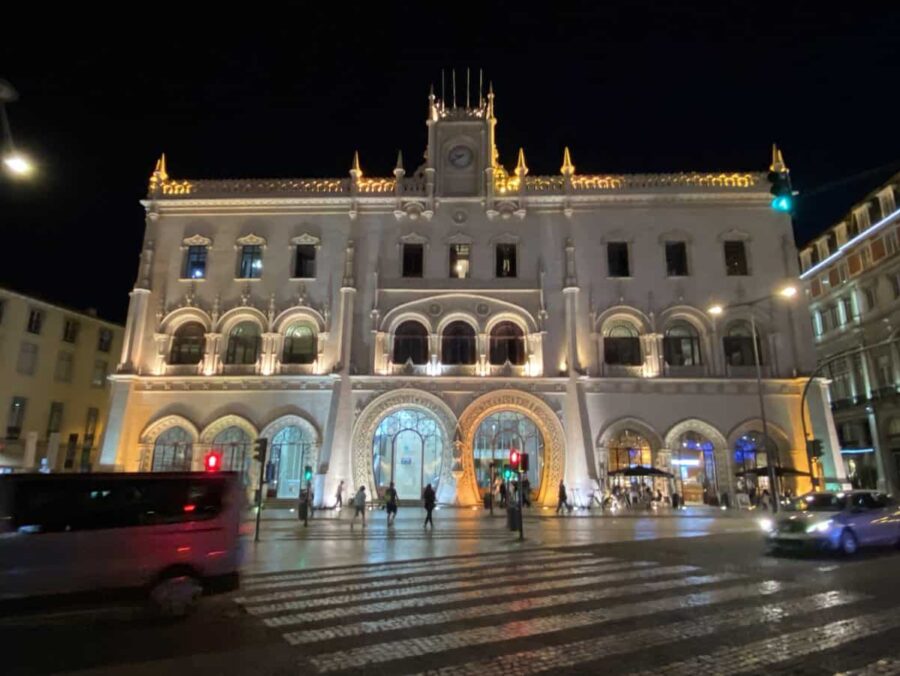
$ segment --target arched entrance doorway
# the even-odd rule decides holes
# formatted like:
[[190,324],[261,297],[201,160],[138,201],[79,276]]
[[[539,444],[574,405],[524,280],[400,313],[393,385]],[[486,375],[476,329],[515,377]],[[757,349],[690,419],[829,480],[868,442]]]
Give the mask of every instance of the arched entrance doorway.
[[392,481],[401,500],[412,500],[420,498],[426,485],[430,483],[435,490],[439,488],[442,458],[446,440],[440,425],[433,415],[423,410],[411,408],[401,408],[385,416],[376,429],[373,442],[373,471],[375,487],[378,495],[382,496]]
[[489,464],[492,458],[500,467],[508,461],[510,449],[514,447],[529,454],[530,465],[529,474],[533,498],[537,504],[556,505],[557,485],[563,476],[565,456],[564,434],[558,416],[548,404],[536,396],[515,390],[500,390],[481,396],[467,407],[460,418],[459,426],[461,435],[461,476],[458,482],[458,499],[462,505],[480,505],[489,483]]

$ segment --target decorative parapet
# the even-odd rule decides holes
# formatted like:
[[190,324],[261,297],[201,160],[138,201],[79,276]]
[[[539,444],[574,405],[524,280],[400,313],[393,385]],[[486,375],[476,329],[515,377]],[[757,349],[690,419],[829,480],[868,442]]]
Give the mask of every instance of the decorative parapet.
[[[331,178],[313,179],[253,179],[176,181],[167,178],[163,179],[151,179],[148,197],[215,197],[239,195],[304,194],[350,194],[350,183],[348,179]],[[366,192],[388,192],[393,190],[393,179],[362,179],[368,183],[391,182],[391,187],[386,190],[362,190]]]
[[359,193],[382,194],[391,194],[395,192],[396,186],[396,178],[366,178],[364,177],[359,179]]

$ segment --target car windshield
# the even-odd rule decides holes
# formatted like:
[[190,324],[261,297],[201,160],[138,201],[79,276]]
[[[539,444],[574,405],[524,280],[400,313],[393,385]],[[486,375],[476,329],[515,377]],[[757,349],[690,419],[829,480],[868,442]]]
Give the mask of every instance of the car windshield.
[[835,512],[843,510],[846,505],[846,498],[844,494],[838,494],[825,493],[821,494],[812,494],[803,496],[797,499],[793,503],[792,508],[797,511],[816,512]]

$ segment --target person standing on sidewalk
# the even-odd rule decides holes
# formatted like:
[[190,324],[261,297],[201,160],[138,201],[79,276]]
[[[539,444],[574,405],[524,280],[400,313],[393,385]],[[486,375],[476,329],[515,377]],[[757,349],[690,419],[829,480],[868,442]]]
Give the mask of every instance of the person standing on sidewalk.
[[344,482],[345,481],[341,480],[336,490],[335,498],[335,502],[334,509],[341,509],[343,504],[343,496]]
[[556,510],[556,514],[559,515],[560,511],[564,508],[569,509],[567,497],[567,493],[565,485],[563,480],[560,480],[558,492],[558,505]]
[[394,482],[391,482],[388,489],[385,492],[385,503],[387,514],[387,524],[389,528],[392,525],[396,517],[398,506],[398,496]]
[[426,516],[423,528],[427,528],[430,523],[433,530],[433,526],[432,513],[435,506],[436,498],[435,492],[430,483],[426,487],[423,493],[424,507],[426,511]]
[[351,531],[353,529],[356,517],[361,515],[363,528],[366,528],[366,498],[365,485],[359,487],[359,489],[354,497],[353,502],[355,510],[354,515],[351,521]]

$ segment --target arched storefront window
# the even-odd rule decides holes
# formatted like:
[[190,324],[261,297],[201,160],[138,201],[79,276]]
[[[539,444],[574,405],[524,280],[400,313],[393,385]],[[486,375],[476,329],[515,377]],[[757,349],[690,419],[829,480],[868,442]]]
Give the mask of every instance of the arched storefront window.
[[696,366],[701,365],[700,338],[695,327],[687,322],[677,322],[666,329],[663,341],[663,349],[665,361],[668,366]]
[[[752,333],[752,328],[749,322],[739,321],[730,325],[726,334],[723,338],[723,347],[727,364],[731,366],[755,366],[754,351]],[[760,365],[765,362],[763,355],[761,342],[757,333],[757,348],[760,358]]]
[[419,500],[424,489],[429,482],[436,491],[440,477],[442,457],[445,445],[445,437],[441,427],[431,414],[417,409],[400,409],[383,418],[376,429],[373,444],[373,468],[376,487],[380,496],[393,480],[399,497],[404,500]]
[[315,453],[314,441],[301,426],[289,425],[279,430],[271,439],[270,448],[274,480],[268,484],[268,495],[272,497],[294,499],[298,498],[301,487],[304,467],[309,464],[316,473],[314,453]]
[[399,325],[394,333],[393,354],[392,360],[394,364],[404,364],[410,361],[414,364],[419,365],[428,363],[428,331],[422,324],[416,321],[406,321]]
[[173,426],[162,432],[156,439],[154,443],[151,470],[155,472],[178,471],[191,471],[193,442],[191,434],[181,426]]
[[217,451],[222,454],[222,471],[242,472],[245,484],[247,479],[247,471],[252,456],[251,449],[252,440],[249,434],[239,426],[230,426],[217,434],[211,443],[211,450]]
[[641,352],[640,340],[638,332],[632,325],[624,322],[620,322],[611,326],[606,332],[603,343],[604,349],[604,360],[606,364],[611,365],[640,366],[643,362]]
[[297,323],[290,326],[285,333],[282,360],[283,364],[309,364],[314,362],[317,356],[317,339],[315,330],[308,323]]
[[[775,445],[771,437],[766,438],[768,443],[764,445],[762,432],[752,431],[741,435],[735,442],[734,455],[735,472],[742,472],[767,467],[770,454],[774,457]],[[754,489],[762,490],[768,487],[768,476],[757,477],[751,473],[738,478],[737,486],[738,491]]]
[[521,365],[525,363],[525,341],[523,333],[520,327],[511,321],[501,321],[490,332],[489,358],[491,365],[504,365],[507,361],[514,365]]
[[609,444],[609,459],[608,463],[609,471],[621,470],[637,466],[652,467],[652,453],[649,441],[638,432],[629,429],[625,429],[617,435]]
[[709,504],[717,501],[717,480],[714,444],[699,432],[689,431],[681,435],[672,451],[673,473],[678,483],[678,489],[686,504]]
[[463,321],[456,321],[449,324],[444,330],[442,336],[441,362],[445,365],[469,365],[476,363],[476,338],[474,329],[467,323]]
[[232,329],[229,335],[225,359],[225,364],[251,365],[256,363],[258,356],[260,344],[260,330],[258,325],[250,320],[240,323]]
[[513,448],[529,455],[529,469],[527,475],[533,491],[539,491],[543,471],[544,457],[544,439],[538,427],[527,415],[514,411],[500,411],[485,418],[479,426],[474,437],[474,466],[479,487],[487,488],[490,482],[490,462],[495,461],[495,474],[499,475],[503,465],[509,462],[509,453]]
[[205,330],[202,324],[195,322],[188,322],[178,327],[173,336],[169,360],[170,365],[194,365],[199,363],[203,357],[205,346]]

